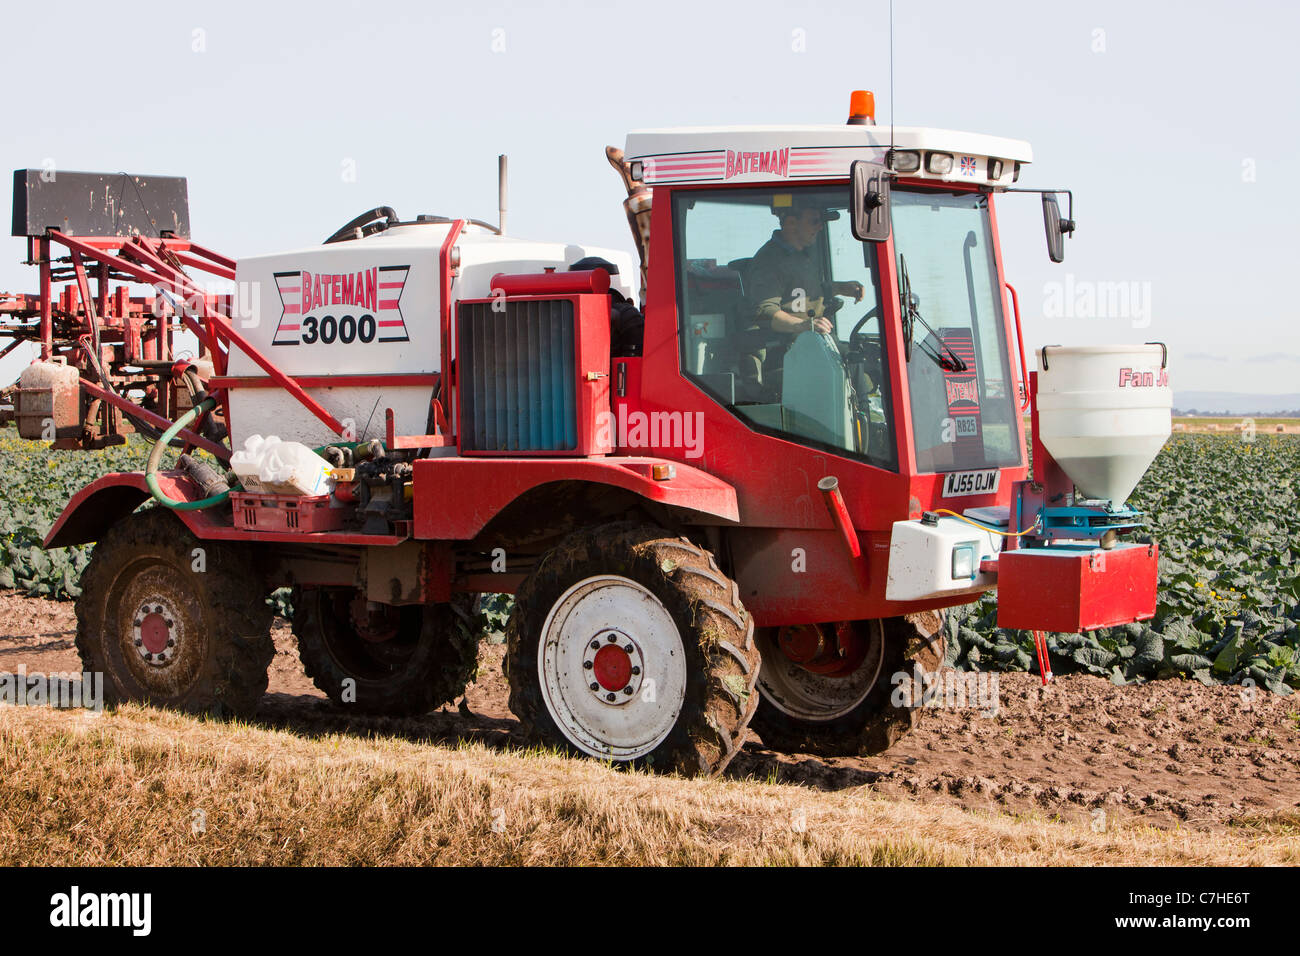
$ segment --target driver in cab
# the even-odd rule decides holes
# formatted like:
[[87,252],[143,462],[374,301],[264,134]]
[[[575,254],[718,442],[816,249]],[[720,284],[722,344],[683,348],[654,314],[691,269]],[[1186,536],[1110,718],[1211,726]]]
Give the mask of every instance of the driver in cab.
[[748,268],[752,301],[756,303],[754,322],[747,331],[752,346],[746,350],[742,378],[761,386],[768,330],[792,336],[809,330],[824,334],[832,334],[833,326],[826,314],[826,295],[852,296],[855,302],[860,302],[864,293],[863,285],[856,281],[826,282],[818,242],[825,223],[840,218],[837,210],[825,208],[824,203],[795,193],[774,194],[772,208],[780,226],[754,256]]

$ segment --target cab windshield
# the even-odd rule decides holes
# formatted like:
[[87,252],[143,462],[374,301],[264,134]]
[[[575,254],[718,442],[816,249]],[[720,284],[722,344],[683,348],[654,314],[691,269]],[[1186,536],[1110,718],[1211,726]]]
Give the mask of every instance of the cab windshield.
[[756,430],[773,433],[889,469],[897,469],[894,423],[884,350],[876,243],[861,243],[851,235],[845,187],[785,187],[678,191],[673,198],[682,368],[687,377]]
[[919,472],[942,472],[1022,464],[1001,296],[995,265],[987,195],[973,192],[947,193],[894,189],[892,196],[892,224],[917,467]]

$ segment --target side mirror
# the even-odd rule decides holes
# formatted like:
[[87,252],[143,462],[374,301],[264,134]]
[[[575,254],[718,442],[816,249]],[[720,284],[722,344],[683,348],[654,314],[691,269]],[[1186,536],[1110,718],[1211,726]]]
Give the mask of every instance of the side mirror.
[[883,165],[860,160],[851,164],[851,195],[850,204],[852,233],[857,240],[879,242],[887,240],[890,234],[890,175]]
[[1064,238],[1075,230],[1073,220],[1062,220],[1056,195],[1052,193],[1043,193],[1042,199],[1045,231],[1050,260],[1056,264],[1064,261]]

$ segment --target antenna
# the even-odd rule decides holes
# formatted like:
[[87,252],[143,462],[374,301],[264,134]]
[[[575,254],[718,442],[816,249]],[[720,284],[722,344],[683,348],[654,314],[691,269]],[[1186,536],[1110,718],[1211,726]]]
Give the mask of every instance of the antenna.
[[890,98],[890,148],[886,164],[892,167],[895,144],[894,137],[895,116],[894,109],[894,29],[893,0],[889,0],[889,82],[890,88],[889,92]]

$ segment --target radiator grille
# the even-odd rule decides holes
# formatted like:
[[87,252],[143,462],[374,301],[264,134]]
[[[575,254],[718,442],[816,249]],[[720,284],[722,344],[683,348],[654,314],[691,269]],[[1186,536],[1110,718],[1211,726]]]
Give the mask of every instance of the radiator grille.
[[460,308],[457,350],[461,403],[461,447],[463,451],[548,451],[571,450],[577,447],[576,372],[573,301],[566,299],[507,301],[496,306],[502,311],[494,311],[491,303],[465,303]]

